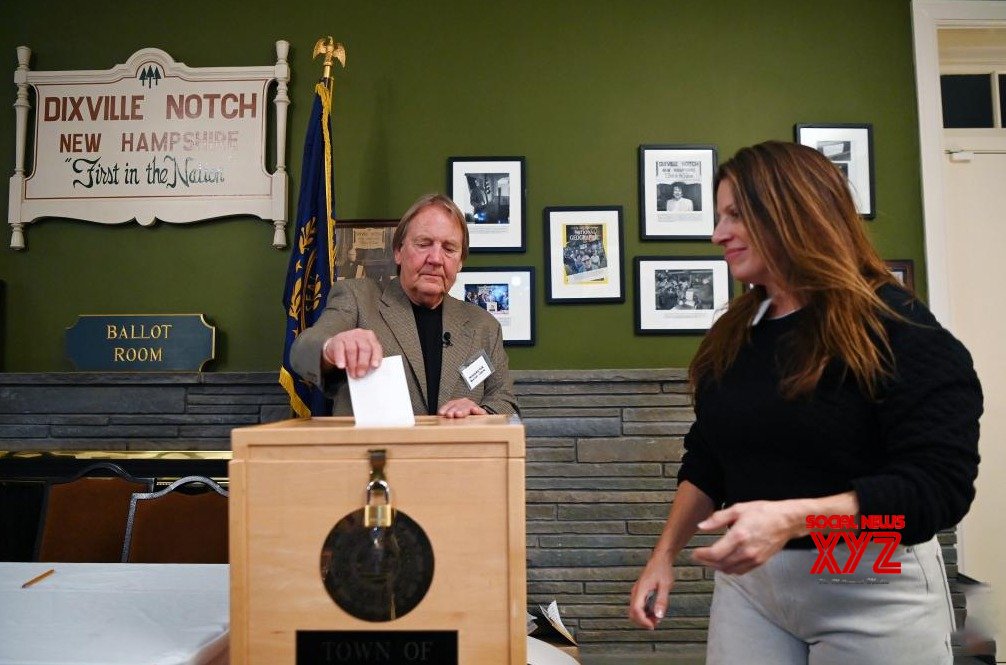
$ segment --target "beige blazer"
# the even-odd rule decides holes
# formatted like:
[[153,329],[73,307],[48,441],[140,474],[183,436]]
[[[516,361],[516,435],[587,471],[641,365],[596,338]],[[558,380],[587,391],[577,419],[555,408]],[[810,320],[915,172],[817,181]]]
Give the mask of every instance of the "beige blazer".
[[[318,386],[334,400],[333,415],[352,415],[352,408],[345,373],[340,370],[322,374],[321,350],[325,341],[335,334],[357,328],[373,330],[383,348],[385,357],[402,354],[414,413],[426,415],[428,402],[425,366],[411,302],[395,278],[382,294],[378,283],[364,278],[337,281],[330,291],[326,307],[318,322],[299,335],[292,346],[290,356],[292,367],[300,377]],[[443,331],[450,333],[451,344],[443,349],[440,389],[436,401],[437,407],[453,399],[467,397],[491,413],[513,414],[518,412],[499,323],[489,313],[475,305],[445,295],[442,314]],[[460,367],[484,351],[493,369],[492,374],[474,389],[470,389],[460,373]]]

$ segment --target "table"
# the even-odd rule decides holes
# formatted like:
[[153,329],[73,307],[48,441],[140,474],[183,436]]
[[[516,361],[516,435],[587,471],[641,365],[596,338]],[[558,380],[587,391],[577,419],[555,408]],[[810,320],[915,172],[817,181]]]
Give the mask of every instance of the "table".
[[[0,562],[0,665],[225,665],[229,658],[229,566],[224,564],[113,564]],[[56,572],[25,590],[20,585],[52,567]]]

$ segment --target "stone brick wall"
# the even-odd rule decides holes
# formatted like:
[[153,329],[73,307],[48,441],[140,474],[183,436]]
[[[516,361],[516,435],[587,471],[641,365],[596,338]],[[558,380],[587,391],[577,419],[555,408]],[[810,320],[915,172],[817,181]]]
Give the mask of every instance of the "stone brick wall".
[[[564,621],[579,639],[582,653],[692,655],[704,653],[712,586],[711,573],[690,563],[687,549],[679,558],[670,615],[654,633],[633,628],[625,618],[628,594],[661,529],[674,496],[683,438],[693,417],[683,369],[520,371],[513,372],[527,434],[527,543],[529,604],[558,601]],[[234,427],[289,418],[288,402],[273,373],[165,374],[67,374],[0,374],[0,449],[216,450],[229,448],[229,432]],[[957,575],[954,533],[940,534],[951,578]],[[689,547],[710,543],[716,536],[699,535]],[[963,595],[954,594],[959,622],[963,617]]]
[[530,371],[518,373],[516,386],[527,430],[527,495],[529,604],[546,603],[556,598],[567,626],[575,631],[583,653],[651,653],[655,650],[688,653],[703,653],[712,581],[683,556],[677,569],[677,592],[672,598],[672,617],[653,633],[633,628],[626,618],[628,594],[661,529],[673,497],[682,450],[682,438],[693,418],[683,370]]
[[276,382],[277,373],[162,374],[106,373],[56,373],[32,374],[0,373],[0,449],[201,450],[228,450],[231,428],[290,418],[289,400]]

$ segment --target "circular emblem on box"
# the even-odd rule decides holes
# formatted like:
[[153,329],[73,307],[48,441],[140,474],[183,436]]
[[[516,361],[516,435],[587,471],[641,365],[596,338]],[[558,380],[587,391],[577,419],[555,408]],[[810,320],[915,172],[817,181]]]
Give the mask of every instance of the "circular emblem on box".
[[358,619],[375,622],[390,621],[406,615],[422,601],[432,581],[434,568],[434,555],[429,539],[423,529],[405,513],[393,508],[391,526],[365,526],[364,508],[345,515],[330,531],[323,545],[320,565],[322,581],[329,595],[341,609]]

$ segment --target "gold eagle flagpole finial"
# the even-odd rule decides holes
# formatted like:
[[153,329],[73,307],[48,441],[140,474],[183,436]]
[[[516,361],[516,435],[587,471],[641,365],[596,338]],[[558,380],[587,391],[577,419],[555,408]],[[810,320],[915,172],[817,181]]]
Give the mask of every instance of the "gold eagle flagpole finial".
[[313,48],[313,58],[317,58],[320,54],[324,56],[322,82],[327,86],[331,86],[331,69],[335,60],[338,60],[345,69],[346,63],[346,52],[344,46],[340,43],[336,43],[331,35],[326,37],[319,38]]

